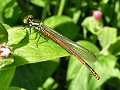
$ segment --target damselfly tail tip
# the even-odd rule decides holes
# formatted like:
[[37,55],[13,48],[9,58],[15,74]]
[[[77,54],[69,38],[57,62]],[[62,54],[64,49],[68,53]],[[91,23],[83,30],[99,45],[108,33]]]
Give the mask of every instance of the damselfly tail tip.
[[100,77],[94,69],[92,69],[90,70],[97,80],[100,80]]
[[99,80],[100,80],[100,76],[98,75],[96,75],[96,79]]

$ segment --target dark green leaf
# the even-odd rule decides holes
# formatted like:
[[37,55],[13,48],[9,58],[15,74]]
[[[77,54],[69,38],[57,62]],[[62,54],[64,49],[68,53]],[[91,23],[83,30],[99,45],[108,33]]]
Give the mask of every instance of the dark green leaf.
[[27,89],[28,90],[37,90],[37,88],[41,86],[41,88],[43,84],[47,78],[51,76],[58,66],[58,60],[54,60],[54,61],[43,62],[27,65],[25,65],[17,68],[16,74],[13,80],[12,85],[20,87],[23,87]]
[[15,68],[13,67],[11,68],[10,68],[6,70],[0,70],[0,90],[8,90],[8,88],[10,84],[15,72]]
[[2,24],[0,22],[0,43],[4,43],[8,41],[8,34],[6,30]]
[[120,45],[120,37],[119,37],[116,42],[111,45],[108,50],[109,50],[109,52],[115,55],[120,55],[120,47],[119,49]]
[[21,14],[21,10],[19,6],[18,5],[17,1],[15,0],[11,0],[7,3],[6,4],[3,9],[2,12],[2,16],[4,20],[4,22],[10,25],[16,25],[18,21],[18,19],[19,19]]
[[7,3],[11,1],[12,0],[3,0],[5,1],[1,0],[0,1],[0,5],[1,3],[0,8],[0,22],[3,22],[3,17],[2,16],[4,7],[8,4]]

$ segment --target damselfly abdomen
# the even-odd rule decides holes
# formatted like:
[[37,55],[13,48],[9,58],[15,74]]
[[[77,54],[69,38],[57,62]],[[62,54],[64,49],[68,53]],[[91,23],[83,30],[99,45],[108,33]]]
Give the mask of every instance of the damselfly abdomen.
[[29,25],[30,28],[33,27],[45,36],[49,38],[64,48],[69,52],[75,56],[76,56],[79,61],[87,67],[96,78],[98,81],[100,78],[100,77],[96,72],[87,62],[87,60],[93,60],[91,59],[95,60],[96,58],[94,54],[85,48],[69,39],[66,37],[60,34],[54,30],[50,28],[42,23],[39,22],[34,19],[33,18],[30,14],[29,16],[28,16],[24,19],[24,23]]

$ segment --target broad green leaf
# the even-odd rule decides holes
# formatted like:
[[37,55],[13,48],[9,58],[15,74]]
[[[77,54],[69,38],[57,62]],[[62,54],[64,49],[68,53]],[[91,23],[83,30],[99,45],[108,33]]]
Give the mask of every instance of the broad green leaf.
[[86,72],[88,71],[86,67],[79,65],[78,66],[79,61],[78,63],[77,58],[76,60],[72,58],[71,59],[69,65],[68,72],[67,76],[68,74],[69,90],[96,90],[107,80],[111,77],[115,77],[120,78],[120,71],[117,69],[115,67],[116,59],[117,61],[116,57],[115,57],[111,55],[105,56],[101,55],[100,57],[99,55],[99,61],[98,61],[93,65],[95,65],[94,68],[99,75],[100,75],[101,79],[99,81],[94,78],[94,76],[88,74],[90,73]]
[[19,67],[16,69],[16,73],[14,78],[12,82],[12,86],[22,87],[28,90],[37,90],[37,88],[42,87],[44,82],[45,82],[45,80],[53,74],[58,66],[59,63],[57,62],[59,62],[57,58],[56,60],[52,61],[43,62],[37,63],[26,65]]
[[98,35],[98,39],[100,43],[100,45],[101,45],[103,49],[102,53],[105,54],[107,50],[110,46],[110,45],[116,41],[117,39],[117,32],[116,28],[108,27],[104,27],[103,30],[100,31]]
[[101,30],[102,24],[101,22],[96,20],[95,18],[91,16],[92,17],[89,17],[85,18],[83,22],[82,21],[82,25],[85,31],[86,30],[87,30],[96,35],[97,35],[100,30]]
[[87,72],[85,67],[81,67],[80,69],[79,67],[79,70],[76,76],[72,81],[69,86],[68,90],[89,90],[87,89],[88,77],[88,72]]
[[8,33],[3,25],[0,23],[0,43],[4,43],[8,41]]
[[45,24],[52,28],[53,28],[58,32],[59,32],[67,37],[71,39],[75,39],[78,34],[79,30],[78,28],[74,23],[70,17],[64,16],[53,16],[49,18],[44,21]]
[[8,32],[8,36],[9,34],[8,39],[8,45],[14,45],[20,43],[20,41],[21,41],[25,38],[26,34],[25,29],[24,31],[22,27],[14,27],[7,30]]
[[0,70],[0,90],[8,90],[8,88],[10,84],[15,72],[15,68],[13,67],[5,70]]
[[32,44],[30,43],[25,46],[22,47],[17,49],[14,51],[15,59],[15,65],[19,65],[31,63],[41,62],[50,60],[60,57],[58,58],[62,57],[67,56],[69,55],[67,51],[58,45],[53,42],[54,41],[48,40],[50,41],[47,41],[43,43],[39,44],[39,45],[37,48],[36,44]]
[[41,37],[39,40],[39,42],[36,42],[35,36],[36,38],[36,33],[32,33],[35,31],[33,30],[31,31],[33,31],[29,36],[28,32],[26,35],[26,31],[20,28],[20,27],[16,27],[14,28],[8,29],[9,39],[8,43],[9,45],[13,45],[14,50],[15,49],[13,54],[14,56],[14,60],[15,58],[13,65],[17,66],[20,65],[26,64],[39,62],[46,61],[62,57],[67,56],[70,54],[64,49],[57,44],[50,40],[46,41],[45,39]]
[[70,59],[68,66],[67,76],[67,80],[68,82],[75,78],[80,70],[82,66],[80,62],[73,56],[71,56]]

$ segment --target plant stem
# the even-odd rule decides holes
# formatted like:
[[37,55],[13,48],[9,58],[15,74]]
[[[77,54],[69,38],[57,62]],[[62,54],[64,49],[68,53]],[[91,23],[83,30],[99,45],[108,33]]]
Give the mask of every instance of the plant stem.
[[60,4],[57,15],[59,16],[62,15],[65,4],[66,0],[61,0],[60,3]]

